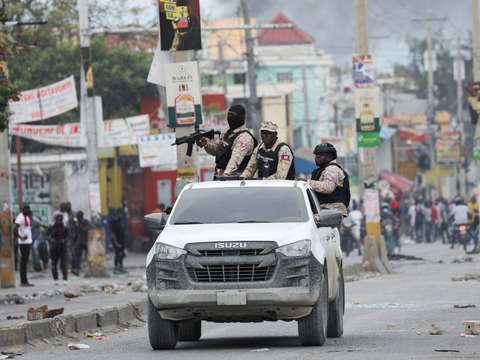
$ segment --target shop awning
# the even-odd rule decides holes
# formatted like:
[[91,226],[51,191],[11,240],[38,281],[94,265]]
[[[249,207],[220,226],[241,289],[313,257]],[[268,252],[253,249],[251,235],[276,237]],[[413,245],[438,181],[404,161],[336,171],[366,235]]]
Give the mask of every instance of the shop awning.
[[414,183],[410,180],[390,171],[386,170],[382,170],[379,174],[379,180],[386,180],[390,185],[390,190],[394,193],[396,197],[400,197],[405,196],[411,192],[412,192]]

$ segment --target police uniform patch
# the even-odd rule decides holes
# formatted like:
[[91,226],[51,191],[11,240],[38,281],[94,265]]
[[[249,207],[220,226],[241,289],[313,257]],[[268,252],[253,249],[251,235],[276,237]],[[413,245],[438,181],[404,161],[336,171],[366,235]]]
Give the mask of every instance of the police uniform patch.
[[247,148],[247,144],[243,143],[242,141],[240,144],[240,145],[245,148]]
[[281,158],[282,161],[290,161],[290,156],[288,155],[282,155]]
[[336,177],[332,176],[332,180],[336,183],[338,183],[338,181]]

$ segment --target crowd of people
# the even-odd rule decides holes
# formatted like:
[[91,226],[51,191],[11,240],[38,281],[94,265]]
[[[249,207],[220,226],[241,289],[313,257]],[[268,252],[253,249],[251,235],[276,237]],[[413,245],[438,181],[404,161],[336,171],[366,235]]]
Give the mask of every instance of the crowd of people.
[[[59,278],[58,267],[60,267],[63,284],[67,285],[69,272],[79,277],[81,269],[85,267],[88,251],[88,242],[89,232],[92,228],[90,221],[85,218],[82,211],[73,212],[70,201],[61,202],[59,209],[52,214],[53,220],[49,225],[33,215],[28,203],[21,204],[20,212],[15,221],[13,231],[14,237],[16,268],[20,265],[20,286],[35,286],[28,281],[27,270],[31,252],[33,256],[33,269],[37,272],[46,271],[50,265],[55,286],[59,284]],[[115,219],[110,222],[110,228],[113,247],[115,251],[114,267],[114,274],[123,274],[127,272],[123,265],[123,259],[125,255],[125,230],[122,223],[123,209],[118,209]]]

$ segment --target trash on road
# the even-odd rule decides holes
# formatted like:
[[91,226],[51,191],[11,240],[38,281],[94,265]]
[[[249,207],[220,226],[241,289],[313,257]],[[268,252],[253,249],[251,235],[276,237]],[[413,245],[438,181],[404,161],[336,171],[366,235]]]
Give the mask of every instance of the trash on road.
[[473,262],[473,258],[470,256],[463,255],[456,258],[456,259],[451,262],[453,263]]
[[386,327],[396,327],[396,324],[390,323],[386,325],[388,326]]
[[460,336],[462,337],[473,338],[475,337],[472,335],[467,335],[462,333]]
[[421,332],[419,331],[418,330],[417,335],[421,335]]
[[360,299],[356,299],[352,302],[357,305],[360,304]]
[[456,304],[455,303],[454,308],[475,308],[476,306],[477,305],[470,304],[466,305],[462,305]]
[[470,335],[480,335],[480,321],[463,321],[462,324],[464,327],[464,333]]
[[452,281],[456,282],[472,280],[479,280],[480,282],[480,275],[479,273],[476,273],[472,274],[466,274],[462,276],[460,276],[452,277]]
[[458,350],[449,350],[437,349],[439,350],[435,349],[433,350],[436,352],[457,352],[457,353],[461,351]]
[[261,349],[251,350],[251,352],[262,352],[269,351],[269,349],[267,348],[263,348]]
[[64,296],[67,298],[76,298],[80,296],[82,295],[72,290],[67,290],[64,292]]
[[7,316],[7,320],[14,320],[18,319],[22,319],[26,318],[22,315],[23,316]]
[[87,349],[91,347],[85,344],[82,344],[68,343],[68,345],[67,345],[70,350],[74,350]]
[[42,320],[40,319],[52,318],[58,315],[63,314],[64,308],[56,309],[51,309],[49,310],[47,305],[42,306],[36,309],[32,308],[31,308],[27,310],[27,320],[29,321]]
[[91,338],[102,337],[103,335],[103,333],[88,333],[87,332],[86,337],[93,337]]
[[445,331],[440,327],[436,326],[433,323],[431,327],[429,330],[429,334],[432,335],[443,335]]
[[344,282],[353,282],[361,280],[356,276],[352,275],[354,276],[345,276],[344,278]]
[[17,356],[21,356],[22,354],[23,353],[16,352],[2,351],[1,354],[0,359],[11,359],[16,357]]

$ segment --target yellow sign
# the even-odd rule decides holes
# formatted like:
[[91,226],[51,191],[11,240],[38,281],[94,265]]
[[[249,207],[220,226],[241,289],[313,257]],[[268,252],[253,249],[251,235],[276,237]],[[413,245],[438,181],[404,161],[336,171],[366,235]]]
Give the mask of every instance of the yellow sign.
[[184,180],[186,179],[190,179],[194,178],[196,174],[196,170],[194,169],[186,169],[180,170],[179,168],[178,172],[178,176],[182,179]]
[[171,3],[176,4],[177,2],[177,0],[160,0],[161,3]]
[[442,165],[437,165],[437,171],[438,176],[446,176],[453,175],[454,173],[454,168],[453,164],[440,164]]
[[133,145],[128,145],[120,146],[119,149],[119,154],[122,155],[138,155],[138,145],[136,144],[131,144]]
[[174,20],[176,18],[180,18],[180,14],[176,13],[168,12],[166,12],[166,18],[169,20]]
[[437,189],[437,190],[440,188],[439,183],[440,178],[438,173],[435,171],[426,171],[426,185],[429,187],[433,187]]
[[177,6],[175,4],[165,3],[164,6],[165,11],[168,12],[176,13],[177,11]]
[[7,63],[6,61],[0,61],[0,71],[3,71],[4,72],[6,77],[8,78],[9,76],[8,68]]

